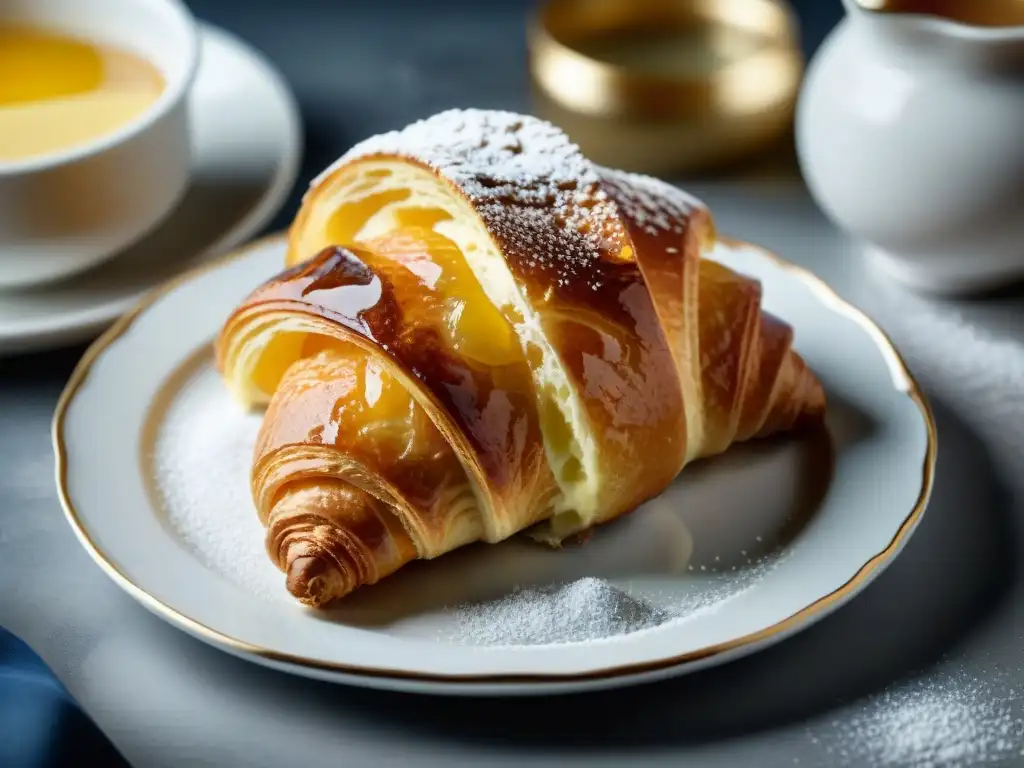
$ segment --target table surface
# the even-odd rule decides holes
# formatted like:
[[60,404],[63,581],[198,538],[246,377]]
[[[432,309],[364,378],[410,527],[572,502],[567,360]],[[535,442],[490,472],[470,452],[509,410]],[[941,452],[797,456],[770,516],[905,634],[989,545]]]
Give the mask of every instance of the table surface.
[[[816,272],[878,320],[904,352],[934,404],[941,441],[933,503],[907,548],[892,566],[848,606],[791,639],[747,659],[671,681],[621,691],[533,701],[448,699],[367,691],[294,678],[229,657],[173,629],[138,606],[93,565],[64,521],[53,487],[49,424],[54,404],[82,348],[0,360],[0,620],[36,650],[129,761],[137,765],[273,766],[334,763],[345,765],[538,765],[605,764],[761,766],[1024,764],[1024,570],[1024,298],[1013,292],[974,301],[939,301],[909,294],[868,272],[855,248],[819,214],[793,170],[783,165],[757,177],[687,181],[714,209],[722,231],[759,242]],[[190,4],[197,15],[246,37],[279,65],[295,89],[306,119],[307,156],[300,184],[272,227],[286,225],[306,180],[353,141],[452,105],[529,109],[522,47],[523,5],[516,3],[413,3],[321,4],[196,0]]]

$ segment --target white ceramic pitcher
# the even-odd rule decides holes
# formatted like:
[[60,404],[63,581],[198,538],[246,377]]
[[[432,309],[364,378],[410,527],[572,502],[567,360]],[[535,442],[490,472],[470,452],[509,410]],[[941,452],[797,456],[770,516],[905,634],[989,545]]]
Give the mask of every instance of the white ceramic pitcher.
[[[864,244],[873,262],[896,278],[917,288],[948,293],[991,288],[1024,277],[1024,13],[1018,4],[1010,25],[977,26],[936,15],[878,12],[886,0],[843,0],[848,14],[827,39],[808,67],[797,111],[797,139],[801,167],[812,194],[834,222]],[[939,5],[956,7],[954,0]]]

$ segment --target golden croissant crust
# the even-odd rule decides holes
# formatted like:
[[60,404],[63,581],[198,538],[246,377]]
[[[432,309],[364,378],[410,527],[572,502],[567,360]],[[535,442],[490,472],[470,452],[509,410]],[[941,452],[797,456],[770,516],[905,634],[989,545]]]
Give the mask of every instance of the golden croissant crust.
[[290,231],[286,270],[255,290],[227,319],[216,342],[218,365],[233,394],[246,405],[267,407],[254,455],[253,496],[267,533],[267,552],[287,576],[287,589],[303,603],[319,606],[387,576],[414,558],[433,558],[472,541],[498,542],[522,531],[551,545],[626,513],[666,488],[688,461],[720,453],[736,442],[792,429],[823,416],[826,401],[820,384],[793,349],[791,327],[762,311],[760,285],[703,256],[716,239],[711,214],[699,201],[656,179],[599,167],[587,161],[557,128],[533,118],[502,111],[449,111],[359,144],[313,181]]

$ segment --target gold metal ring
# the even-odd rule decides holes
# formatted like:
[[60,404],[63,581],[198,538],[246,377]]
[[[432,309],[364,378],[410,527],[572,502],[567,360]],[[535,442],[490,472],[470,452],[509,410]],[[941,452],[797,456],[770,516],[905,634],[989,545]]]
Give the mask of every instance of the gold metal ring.
[[529,24],[530,69],[538,114],[562,127],[595,162],[642,172],[659,173],[706,168],[772,143],[789,129],[804,68],[796,20],[783,0],[547,0]]

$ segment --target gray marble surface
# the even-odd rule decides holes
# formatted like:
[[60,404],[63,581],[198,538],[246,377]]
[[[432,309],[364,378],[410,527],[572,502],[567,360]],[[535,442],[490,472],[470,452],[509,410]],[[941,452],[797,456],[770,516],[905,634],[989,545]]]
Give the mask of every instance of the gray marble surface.
[[[445,699],[365,691],[297,679],[229,657],[166,625],[121,593],[89,560],[62,517],[53,488],[49,422],[55,401],[82,348],[0,360],[0,623],[32,644],[126,757],[138,766],[424,765],[539,765],[866,766],[1024,765],[1024,390],[1024,294],[1012,292],[975,301],[937,301],[909,294],[866,271],[855,248],[825,222],[792,172],[771,174],[754,183],[738,178],[687,182],[716,212],[721,230],[756,241],[815,271],[879,321],[902,349],[932,400],[938,420],[940,453],[933,503],[906,550],[887,571],[850,604],[805,632],[752,657],[674,681],[615,692],[534,701]],[[299,2],[286,32],[276,28],[283,4],[260,0],[244,4],[195,0],[195,12],[252,40],[283,68],[299,95],[309,130],[305,179],[354,140],[448,106],[495,106],[528,110],[521,44],[521,5],[514,3],[434,4],[430,13],[397,14],[416,5],[396,2],[319,4]],[[294,212],[298,189],[274,225],[283,225]]]

